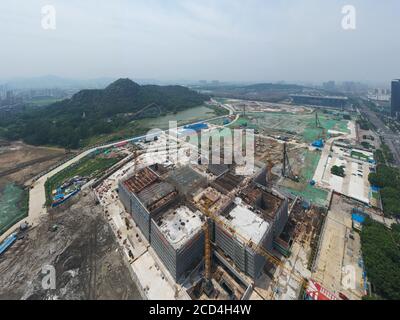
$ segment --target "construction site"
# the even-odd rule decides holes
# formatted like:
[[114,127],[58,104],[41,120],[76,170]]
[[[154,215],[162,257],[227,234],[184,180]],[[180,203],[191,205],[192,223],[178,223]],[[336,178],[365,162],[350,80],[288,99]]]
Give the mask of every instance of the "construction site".
[[[326,159],[335,157],[361,162],[369,171],[373,165],[365,153],[358,151],[354,121],[344,121],[339,112],[320,113],[308,107],[286,105],[254,104],[236,101],[232,108],[237,112],[221,123],[202,123],[178,129],[181,133],[191,129],[190,135],[202,134],[214,136],[226,128],[243,129],[255,127],[255,166],[248,174],[242,175],[242,166],[233,161],[224,164],[225,153],[217,163],[203,163],[197,144],[187,140],[184,134],[176,135],[166,130],[149,137],[134,138],[117,144],[92,150],[74,164],[59,170],[48,179],[55,187],[46,189],[47,193],[70,188],[69,183],[77,183],[87,176],[79,190],[93,192],[96,201],[89,206],[100,210],[109,224],[121,251],[124,260],[142,298],[167,300],[178,299],[222,299],[243,300],[247,299],[286,300],[302,299],[310,283],[328,287],[321,263],[328,251],[321,249],[321,243],[332,228],[328,218],[332,211],[332,177],[327,184]],[[78,196],[50,210],[63,211],[72,203],[79,208]],[[98,170],[97,162],[87,171],[87,160],[100,158],[108,162]],[[296,117],[297,128],[285,128],[285,117]],[[283,127],[275,126],[272,131],[263,126],[269,122],[281,121]],[[171,157],[169,144],[172,140],[180,157]],[[340,144],[343,139],[351,141],[352,148],[347,151]],[[366,200],[355,193],[353,198],[359,201]],[[352,198],[353,188],[349,188],[346,196]],[[225,129],[220,138],[232,133]],[[223,148],[210,146],[209,152]],[[367,184],[362,195],[367,196]],[[321,171],[324,178],[317,178]],[[352,297],[360,298],[359,294]]]
[[[121,204],[132,220],[132,224],[137,227],[136,239],[149,244],[149,251],[165,268],[164,277],[172,279],[175,296],[181,295],[198,299],[223,299],[228,297],[232,299],[241,299],[253,297],[264,298],[254,290],[255,281],[269,272],[279,260],[280,253],[273,247],[284,229],[289,219],[289,203],[293,202],[294,197],[274,188],[269,168],[260,164],[253,176],[245,177],[236,174],[236,165],[215,164],[206,165],[154,163],[147,165],[139,159],[133,167],[138,166],[143,168],[117,181],[117,193]],[[140,256],[132,263],[139,265]],[[158,142],[164,139],[160,136]],[[131,255],[136,257],[131,249]]]
[[[295,109],[290,105],[285,112],[299,113],[302,129],[314,132],[301,137],[288,135],[283,131],[265,133],[257,126],[255,145],[256,166],[251,175],[241,176],[235,163],[223,164],[223,155],[219,164],[202,164],[201,159],[193,164],[188,157],[185,161],[175,162],[159,156],[167,152],[164,142],[169,139],[168,133],[163,133],[154,140],[138,143],[139,147],[147,150],[126,168],[120,170],[110,177],[109,187],[99,193],[100,202],[106,207],[109,215],[111,205],[120,208],[115,210],[115,215],[124,218],[113,218],[115,227],[127,224],[127,256],[138,277],[139,286],[148,298],[177,299],[301,299],[308,282],[312,279],[312,270],[318,251],[319,239],[329,207],[330,188],[319,187],[313,179],[327,140],[343,137],[349,138],[354,131],[349,123],[345,128],[341,120],[337,123],[332,119],[340,115],[320,115],[309,108]],[[217,129],[222,130],[226,125],[208,123],[200,126],[202,133],[209,135]],[[194,143],[185,141],[182,137],[177,140],[178,149],[184,153],[194,148]],[[156,280],[149,278],[150,274],[162,281],[169,289],[161,293],[152,289]],[[250,127],[251,120],[246,124],[246,120],[236,121],[234,127],[244,129]],[[105,192],[113,195],[108,201],[104,202]],[[273,113],[279,113],[279,106],[273,106]],[[124,232],[116,232],[123,239]]]

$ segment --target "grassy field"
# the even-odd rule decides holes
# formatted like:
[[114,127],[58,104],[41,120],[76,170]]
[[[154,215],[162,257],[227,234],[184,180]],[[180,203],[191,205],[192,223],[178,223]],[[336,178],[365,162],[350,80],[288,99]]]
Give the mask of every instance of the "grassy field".
[[164,130],[169,128],[169,121],[177,121],[179,127],[180,126],[202,120],[214,118],[227,113],[226,109],[221,110],[217,110],[211,107],[205,106],[198,106],[200,107],[193,108],[173,114],[166,115],[155,118],[146,118],[134,121],[133,121],[122,129],[112,134],[103,135],[99,135],[83,141],[83,145],[87,146],[116,141],[137,136],[145,135],[149,130],[156,129]]
[[286,188],[287,190],[288,191],[294,195],[299,196],[306,200],[311,202],[314,204],[321,206],[326,206],[328,201],[327,196],[328,198],[328,192],[324,190],[313,187],[309,185],[308,185],[302,190],[297,190],[289,188]]
[[313,179],[314,173],[318,165],[321,156],[320,152],[306,150],[304,156],[304,166],[302,166],[300,174],[300,182],[296,183],[288,180],[284,181],[282,185],[286,190],[295,195],[300,196],[309,201],[322,206],[326,205],[327,203],[328,192],[310,185],[310,181]]
[[11,183],[7,184],[0,194],[0,235],[4,233],[9,228],[16,223],[24,218],[28,215],[29,201],[29,191]]
[[64,99],[60,98],[45,97],[43,98],[35,98],[29,101],[28,102],[36,106],[46,106],[59,101],[61,101]]
[[[322,126],[325,130],[327,135],[327,130],[331,130],[338,131],[346,133],[350,133],[350,130],[348,128],[348,121],[339,118],[335,116],[329,115],[318,115]],[[311,142],[321,137],[325,139],[329,137],[326,136],[328,135],[323,136],[323,129],[319,128],[316,128],[315,123],[315,118],[314,114],[311,119],[306,119],[306,127],[303,132],[303,138],[305,142]]]
[[103,172],[114,165],[122,159],[122,157],[109,158],[105,158],[100,156],[93,155],[89,155],[77,163],[63,170],[57,174],[48,179],[45,184],[46,194],[46,204],[50,206],[52,199],[52,191],[56,189],[60,186],[66,181],[76,176],[85,177],[96,178],[100,176]]
[[[327,135],[323,136],[323,131],[321,128],[317,128],[315,122],[315,113],[297,113],[299,114],[284,112],[263,112],[261,113],[248,113],[241,121],[236,123],[236,126],[241,125],[245,122],[247,122],[249,128],[258,128],[261,130],[273,131],[285,133],[298,134],[301,136],[303,141],[309,143],[321,137],[326,139]],[[348,121],[337,115],[320,113],[319,118],[321,124],[325,131],[332,130],[338,131],[346,133],[350,133],[348,127]]]

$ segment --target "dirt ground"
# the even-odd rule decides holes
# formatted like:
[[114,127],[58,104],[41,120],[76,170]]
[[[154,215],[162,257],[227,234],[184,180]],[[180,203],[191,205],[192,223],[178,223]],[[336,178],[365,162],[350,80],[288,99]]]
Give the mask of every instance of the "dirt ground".
[[[8,145],[0,146],[0,188],[9,182],[13,182],[17,184],[22,185],[36,175],[45,170],[66,156],[64,149],[38,147],[27,145],[21,142],[15,142]],[[4,174],[10,170],[14,171],[16,171],[6,175]]]
[[[283,156],[283,143],[272,139],[261,136],[258,136],[256,142],[256,160],[265,163],[271,162],[273,166],[272,169],[272,178],[274,182],[277,182],[279,177],[281,176]],[[288,144],[288,152],[290,164],[294,175],[300,176],[301,171],[304,166],[305,156],[305,152],[308,148],[303,145]],[[299,188],[298,183],[295,183],[287,178],[285,181],[285,186],[289,187],[294,189]],[[303,189],[308,182],[307,181],[303,181],[302,187]]]
[[[360,234],[352,229],[352,209],[359,206],[358,202],[335,193],[333,196],[327,217],[321,235],[319,252],[316,258],[313,273],[313,279],[321,283],[327,289],[338,296],[340,292],[344,294],[351,300],[359,300],[365,295],[364,288],[363,269],[360,263],[362,259]],[[343,281],[351,278],[345,274],[345,270],[351,270],[354,274],[354,284],[347,287],[348,282]]]
[[[93,300],[114,299],[141,299],[138,290],[120,253],[116,241],[108,223],[101,214],[101,207],[96,205],[93,192],[85,191],[65,205],[42,219],[42,223],[37,227],[29,231],[8,250],[0,259],[0,299],[89,299]],[[45,264],[54,266],[56,273],[56,290],[42,290],[42,268]]]

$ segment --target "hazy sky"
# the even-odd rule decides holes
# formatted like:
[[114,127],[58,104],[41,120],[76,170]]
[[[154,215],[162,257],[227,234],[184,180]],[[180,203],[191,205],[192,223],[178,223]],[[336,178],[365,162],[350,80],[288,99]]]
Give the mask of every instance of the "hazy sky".
[[[400,77],[400,0],[394,0],[235,0],[140,0],[0,0],[0,78],[13,77],[27,77],[51,74],[67,77],[118,77],[151,78],[163,80],[188,80],[213,79],[237,81],[292,81],[361,80],[384,81]],[[56,10],[56,30],[44,30],[41,25],[42,5],[53,5]],[[356,30],[343,30],[341,23],[343,16],[342,7],[348,3],[356,7]]]

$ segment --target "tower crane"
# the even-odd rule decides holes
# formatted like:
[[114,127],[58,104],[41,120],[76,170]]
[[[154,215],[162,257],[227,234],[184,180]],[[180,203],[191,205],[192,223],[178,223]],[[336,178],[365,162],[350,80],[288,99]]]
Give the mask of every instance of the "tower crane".
[[285,141],[283,151],[283,159],[282,176],[286,178],[288,178],[296,182],[299,182],[299,177],[294,174],[290,164],[288,152],[287,144]]
[[325,138],[326,134],[326,129],[322,126],[319,116],[317,109],[315,112],[315,125],[317,129],[322,129],[322,132],[319,134],[318,139],[320,139]]

